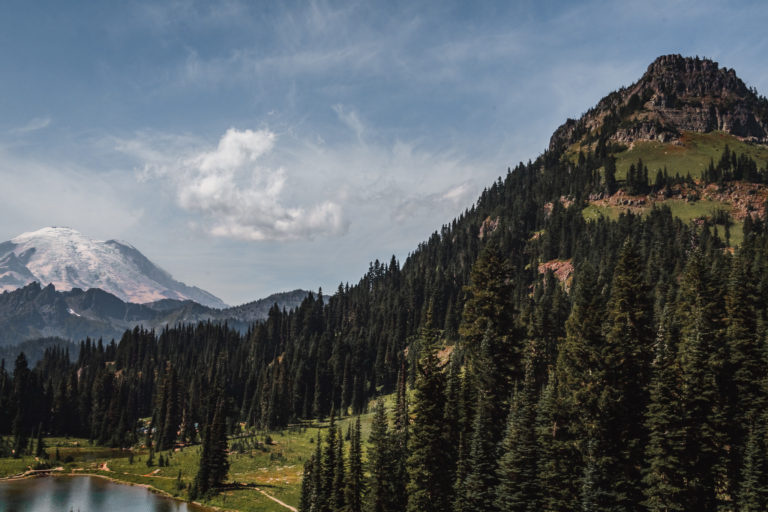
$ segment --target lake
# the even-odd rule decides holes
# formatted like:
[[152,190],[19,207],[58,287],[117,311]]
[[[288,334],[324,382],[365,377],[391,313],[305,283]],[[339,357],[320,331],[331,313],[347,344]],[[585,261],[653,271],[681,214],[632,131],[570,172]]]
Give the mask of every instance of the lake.
[[74,476],[72,477],[45,477],[5,482],[0,482],[0,512],[98,512],[102,511],[113,512],[201,512],[207,509],[166,498],[150,492],[142,487],[117,484],[105,479],[86,476]]

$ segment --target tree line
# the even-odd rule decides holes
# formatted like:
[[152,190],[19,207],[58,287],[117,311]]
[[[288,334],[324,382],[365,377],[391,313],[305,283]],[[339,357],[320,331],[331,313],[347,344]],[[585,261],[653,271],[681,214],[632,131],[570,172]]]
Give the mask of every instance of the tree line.
[[[220,482],[227,465],[221,458],[221,441],[244,425],[271,430],[298,420],[364,413],[373,398],[394,393],[404,397],[403,386],[416,390],[409,408],[400,403],[391,414],[376,412],[379,442],[368,442],[366,478],[348,483],[360,466],[336,433],[309,465],[302,503],[328,511],[376,503],[376,510],[523,510],[521,503],[539,510],[609,510],[623,509],[682,510],[693,502],[700,511],[763,501],[765,431],[757,410],[764,402],[765,312],[768,295],[766,226],[761,219],[746,217],[743,246],[732,254],[711,220],[685,225],[662,206],[643,216],[627,215],[587,222],[581,213],[589,193],[611,185],[601,170],[606,157],[596,150],[573,164],[554,151],[514,168],[483,191],[476,204],[425,241],[404,261],[374,262],[356,285],[341,284],[334,294],[312,293],[292,312],[273,307],[266,320],[242,334],[224,324],[173,325],[156,332],[137,328],[126,332],[119,341],[83,340],[75,362],[63,348],[50,348],[33,369],[21,355],[10,369],[0,365],[0,432],[4,454],[17,456],[33,449],[29,440],[41,434],[82,436],[102,445],[130,446],[143,441],[158,450],[198,442],[220,447],[205,455],[195,492],[205,493]],[[564,276],[538,270],[540,262],[564,260],[575,269]],[[454,347],[448,363],[437,357],[447,347]]]

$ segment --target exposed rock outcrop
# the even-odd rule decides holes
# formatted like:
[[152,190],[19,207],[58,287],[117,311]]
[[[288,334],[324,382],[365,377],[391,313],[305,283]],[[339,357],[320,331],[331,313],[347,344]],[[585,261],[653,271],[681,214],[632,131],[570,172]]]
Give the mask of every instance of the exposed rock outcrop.
[[642,78],[632,85],[612,93],[604,98],[578,120],[570,119],[556,130],[550,141],[550,151],[564,150],[574,143],[590,144],[598,140],[628,145],[640,140],[654,140],[662,142],[678,141],[683,131],[707,132],[721,130],[746,140],[762,143],[768,143],[768,101],[746,86],[732,69],[722,68],[712,60],[671,55],[658,57],[650,66]]

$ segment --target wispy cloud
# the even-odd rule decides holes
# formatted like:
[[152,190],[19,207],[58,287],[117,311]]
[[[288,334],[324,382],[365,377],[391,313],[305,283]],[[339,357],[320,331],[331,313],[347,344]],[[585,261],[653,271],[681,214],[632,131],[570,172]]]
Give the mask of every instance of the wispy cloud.
[[184,26],[186,29],[190,27],[197,30],[214,26],[230,26],[246,22],[248,18],[245,4],[236,0],[202,1],[186,0],[173,0],[165,2],[152,2],[135,5],[138,20],[153,29],[160,31],[167,31],[173,27]]
[[16,128],[12,130],[13,133],[17,133],[21,134],[28,133],[44,129],[51,125],[52,121],[50,117],[36,117],[27,122],[25,125]]
[[332,107],[341,122],[343,123],[355,133],[358,140],[361,144],[363,140],[363,135],[365,131],[365,127],[358,114],[355,110],[346,109],[342,104],[337,104]]

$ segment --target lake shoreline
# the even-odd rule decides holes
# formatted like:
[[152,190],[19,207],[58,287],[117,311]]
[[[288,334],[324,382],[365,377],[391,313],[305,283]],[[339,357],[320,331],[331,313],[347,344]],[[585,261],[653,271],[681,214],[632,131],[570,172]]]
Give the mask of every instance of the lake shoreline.
[[155,487],[149,484],[140,483],[123,480],[101,473],[97,473],[85,472],[88,470],[77,471],[78,468],[69,472],[65,472],[64,468],[55,468],[48,470],[32,470],[19,474],[0,478],[0,484],[7,482],[14,482],[39,478],[58,477],[91,477],[100,478],[116,484],[144,488],[153,493],[168,499],[197,506],[207,511],[216,512],[239,512],[233,509],[223,509],[215,506],[207,505],[198,502],[185,500],[178,496],[173,495],[164,490]]

